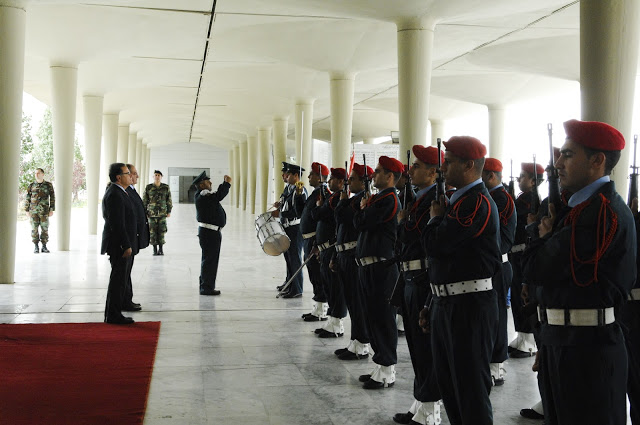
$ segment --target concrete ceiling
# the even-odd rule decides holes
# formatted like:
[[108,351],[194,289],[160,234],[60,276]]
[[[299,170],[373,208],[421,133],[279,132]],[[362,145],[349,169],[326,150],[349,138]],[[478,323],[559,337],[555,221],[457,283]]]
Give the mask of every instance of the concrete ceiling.
[[[431,118],[442,120],[467,114],[490,104],[506,105],[564,89],[579,78],[579,1],[555,0],[275,0],[86,0],[82,1],[40,0],[28,2],[25,74],[25,91],[50,105],[50,65],[78,66],[78,122],[82,122],[82,95],[104,95],[105,112],[120,113],[120,122],[130,124],[131,131],[154,146],[174,143],[199,142],[227,148],[255,133],[258,126],[271,125],[274,116],[294,116],[296,99],[314,99],[314,137],[327,140],[330,136],[329,72],[356,72],[353,125],[353,139],[384,136],[398,129],[396,21],[409,16],[427,16],[436,23],[433,59]],[[293,133],[293,119],[289,121],[289,132]]]

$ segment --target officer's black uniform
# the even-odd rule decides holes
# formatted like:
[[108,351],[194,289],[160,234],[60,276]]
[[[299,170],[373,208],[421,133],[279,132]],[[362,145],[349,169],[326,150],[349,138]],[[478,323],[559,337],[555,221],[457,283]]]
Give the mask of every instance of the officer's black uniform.
[[[306,202],[307,194],[306,188],[303,187],[303,195],[296,197],[296,190],[295,186],[291,186],[283,195],[284,197],[280,206],[280,220],[290,241],[290,245],[288,250],[284,254],[287,266],[287,282],[302,265],[301,257],[303,244],[302,235],[300,231],[300,215],[296,206],[296,202]],[[303,292],[303,274],[301,271],[293,280],[290,285],[288,291],[284,296],[285,298],[293,296],[297,296]],[[297,166],[293,166],[296,173],[299,173],[304,170]],[[288,170],[291,172],[292,168]]]
[[[230,183],[224,182],[218,186],[217,192],[204,194],[200,190],[196,193],[195,198],[196,216],[198,223],[220,227],[216,230],[201,226],[198,227],[198,234],[200,245],[202,251],[200,279],[200,295],[206,295],[211,294],[216,288],[216,280],[220,253],[221,241],[221,230],[226,224],[226,213],[220,203],[229,193]],[[198,185],[201,180],[209,178],[201,175],[194,181],[194,185]]]
[[[388,303],[388,299],[398,278],[399,272],[395,265],[388,265],[379,261],[372,264],[359,267],[359,279],[363,288],[365,308],[369,335],[372,348],[375,353],[373,357],[374,363],[384,366],[389,366],[397,364],[397,345],[396,308]],[[401,206],[396,194],[395,188],[387,188],[372,196],[365,208],[356,212],[354,216],[354,227],[359,234],[357,239],[356,256],[358,260],[369,257],[388,259],[393,258],[397,223],[397,212]]]
[[[431,325],[432,347],[437,380],[451,425],[469,424],[484,425],[493,423],[492,408],[489,396],[492,385],[490,371],[490,364],[498,323],[496,292],[492,289],[475,293],[440,296],[434,294],[431,312]],[[484,279],[492,279],[501,267],[499,215],[496,206],[483,183],[479,181],[447,208],[443,217],[435,217],[430,220],[423,235],[423,242],[428,255],[431,284],[438,285]]]
[[[304,201],[305,194],[297,195],[295,205],[301,218],[300,225],[300,232],[303,238],[304,252],[305,259],[308,259],[315,244],[315,239],[317,220],[312,217],[312,212],[316,207],[316,201],[320,195],[321,187],[317,187]],[[322,278],[319,260],[315,256],[308,261],[306,266],[311,283],[313,287],[313,300],[317,302],[327,302],[327,289]]]
[[548,424],[626,424],[625,387],[627,380],[627,357],[622,330],[617,320],[610,324],[598,326],[584,326],[550,325],[545,320],[545,309],[565,309],[565,318],[570,317],[569,309],[602,309],[613,307],[619,312],[636,280],[636,232],[631,212],[617,193],[613,181],[603,185],[588,199],[572,208],[567,207],[558,214],[552,234],[533,241],[523,255],[523,269],[526,280],[540,287],[541,329],[542,348],[539,356],[540,367],[539,378],[544,394],[543,398],[545,419]]
[[[147,217],[142,199],[141,198],[133,186],[126,187],[126,189],[134,208],[134,213],[137,225],[138,248],[141,250],[149,246],[150,235]],[[135,255],[132,255],[127,274],[127,281],[123,301],[123,307],[125,308],[139,310],[140,306],[134,304],[133,299],[131,272],[134,263]]]
[[401,257],[402,262],[418,260],[424,265],[422,269],[402,272],[405,283],[402,310],[402,314],[407,342],[415,376],[413,390],[414,398],[421,402],[431,402],[440,400],[441,396],[438,387],[434,369],[430,335],[423,332],[419,325],[419,313],[432,299],[427,268],[427,255],[421,243],[421,236],[430,218],[429,213],[432,201],[436,199],[436,186],[434,183],[424,194],[419,191],[420,196],[413,204],[405,221],[398,225],[398,238],[402,242]]

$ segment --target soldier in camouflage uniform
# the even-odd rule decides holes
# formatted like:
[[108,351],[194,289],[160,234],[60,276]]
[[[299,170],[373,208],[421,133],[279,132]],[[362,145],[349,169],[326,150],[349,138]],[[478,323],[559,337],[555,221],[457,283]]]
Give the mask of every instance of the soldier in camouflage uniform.
[[164,235],[167,230],[166,218],[169,217],[172,209],[172,203],[170,190],[168,185],[161,182],[163,175],[161,171],[155,169],[154,174],[154,182],[146,186],[143,201],[146,212],[149,219],[150,242],[153,246],[154,251],[154,255],[163,255]]
[[[50,253],[46,246],[48,239],[48,229],[49,223],[48,218],[53,215],[55,208],[55,197],[53,185],[50,182],[44,181],[44,172],[42,168],[37,168],[35,174],[36,181],[29,185],[27,191],[24,208],[31,220],[32,234],[32,240],[35,246],[34,253],[40,253],[39,242],[42,241],[42,253]],[[39,236],[38,226],[41,231]]]

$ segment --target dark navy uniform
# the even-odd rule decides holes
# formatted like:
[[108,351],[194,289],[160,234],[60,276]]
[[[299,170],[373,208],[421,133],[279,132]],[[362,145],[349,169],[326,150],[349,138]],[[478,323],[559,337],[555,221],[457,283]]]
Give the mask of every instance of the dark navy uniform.
[[[316,201],[320,195],[321,187],[317,187],[313,191],[304,201],[305,194],[296,195],[296,207],[301,218],[300,223],[300,233],[302,234],[304,250],[304,258],[308,259],[315,244],[315,240],[317,220],[312,217],[312,212],[316,207]],[[311,283],[313,287],[313,300],[317,302],[327,303],[327,289],[322,278],[319,260],[315,256],[308,261],[306,266]]]
[[[631,212],[617,193],[613,182],[605,182],[588,199],[558,213],[553,232],[532,242],[523,255],[523,269],[526,280],[539,287],[542,347],[539,357],[540,368],[539,377],[543,390],[544,415],[547,424],[626,424],[625,387],[627,380],[627,358],[622,331],[617,319],[618,314],[636,280],[636,232]],[[566,325],[575,319],[576,310],[598,317],[597,325],[578,326]],[[614,322],[612,309],[617,310]]]
[[[469,424],[480,425],[493,424],[492,408],[489,396],[492,385],[490,371],[490,364],[498,323],[497,300],[491,281],[501,267],[499,214],[483,182],[479,179],[463,193],[464,188],[459,188],[452,197],[452,204],[447,206],[444,216],[431,218],[424,232],[423,239],[429,262],[429,273],[434,294],[431,312],[431,331],[434,366],[443,401],[452,425]],[[465,294],[464,284],[471,287],[481,284],[484,290]],[[452,294],[447,284],[454,284],[461,292]]]
[[[628,359],[628,380],[627,391],[630,404],[630,417],[633,425],[640,425],[640,282],[636,278],[636,282],[629,299],[626,303],[623,311],[622,320],[624,327]],[[640,215],[635,216],[636,234],[636,240],[640,244]],[[636,267],[640,270],[640,255],[636,255]]]
[[372,196],[365,208],[356,212],[354,216],[354,227],[359,234],[357,239],[356,256],[361,265],[364,259],[376,262],[359,266],[359,279],[363,289],[368,329],[372,348],[375,353],[372,360],[378,365],[389,366],[397,364],[397,344],[396,307],[390,305],[388,301],[399,274],[397,267],[385,264],[380,260],[393,258],[396,237],[397,213],[401,207],[394,188],[387,188]]
[[221,238],[221,230],[226,224],[226,213],[220,203],[229,193],[230,183],[224,182],[218,186],[217,192],[210,192],[206,190],[199,191],[195,196],[196,217],[199,224],[198,233],[199,240],[202,252],[201,262],[200,283],[200,294],[206,294],[210,293],[216,289],[216,279],[220,254]]
[[[300,231],[300,215],[296,204],[306,202],[307,194],[306,188],[303,187],[303,191],[302,196],[296,196],[296,187],[290,184],[290,187],[283,192],[280,208],[280,220],[290,241],[290,245],[288,250],[284,254],[287,266],[287,282],[302,265],[302,252],[303,242],[302,235]],[[303,290],[303,273],[299,273],[290,284],[287,294],[284,296],[302,294]]]
[[398,226],[398,238],[402,243],[401,256],[402,272],[405,283],[402,310],[402,314],[407,342],[415,376],[413,388],[413,394],[415,399],[421,402],[431,402],[441,400],[440,392],[438,388],[434,370],[430,335],[423,332],[419,325],[419,313],[432,299],[427,268],[427,255],[421,243],[422,233],[430,219],[429,211],[432,202],[436,197],[436,188],[435,184],[418,192],[418,197],[412,206],[405,221]]

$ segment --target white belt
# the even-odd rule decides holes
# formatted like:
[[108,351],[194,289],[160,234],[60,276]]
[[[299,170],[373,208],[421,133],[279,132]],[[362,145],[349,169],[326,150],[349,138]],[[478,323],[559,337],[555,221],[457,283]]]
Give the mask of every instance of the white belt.
[[610,307],[602,309],[543,309],[538,307],[538,316],[541,323],[545,324],[561,326],[603,326],[613,323],[615,320],[614,308]]
[[428,267],[428,260],[426,259],[414,259],[416,260],[412,260],[400,263],[400,267],[403,272],[418,270],[426,270]]
[[303,239],[308,239],[316,235],[316,232],[312,232],[310,233],[306,233],[302,235]]
[[505,263],[509,261],[508,257],[508,253],[504,254],[502,254],[502,262]]
[[218,226],[206,223],[198,222],[198,225],[201,227],[209,229],[216,231],[220,231],[220,226]]
[[523,243],[518,245],[512,246],[511,253],[517,253],[525,250],[526,246],[527,245]]
[[317,246],[319,251],[320,252],[321,252],[333,246],[333,243],[329,241],[324,243],[323,243]]
[[363,266],[374,264],[378,262],[386,260],[386,258],[381,257],[369,256],[371,257],[357,258],[355,260],[357,265],[362,267]]
[[437,296],[442,297],[472,293],[492,290],[493,287],[491,278],[486,278],[484,279],[471,280],[439,285],[431,284],[432,293]]
[[358,241],[351,241],[353,242],[349,242],[342,244],[337,244],[335,247],[337,252],[341,252],[349,250],[356,248],[357,242]]
[[632,301],[640,301],[640,288],[635,288],[631,290],[631,291],[628,299]]
[[300,222],[301,221],[300,218],[297,218],[297,219],[286,221],[288,222],[283,223],[283,227],[286,228],[291,226],[298,225]]

